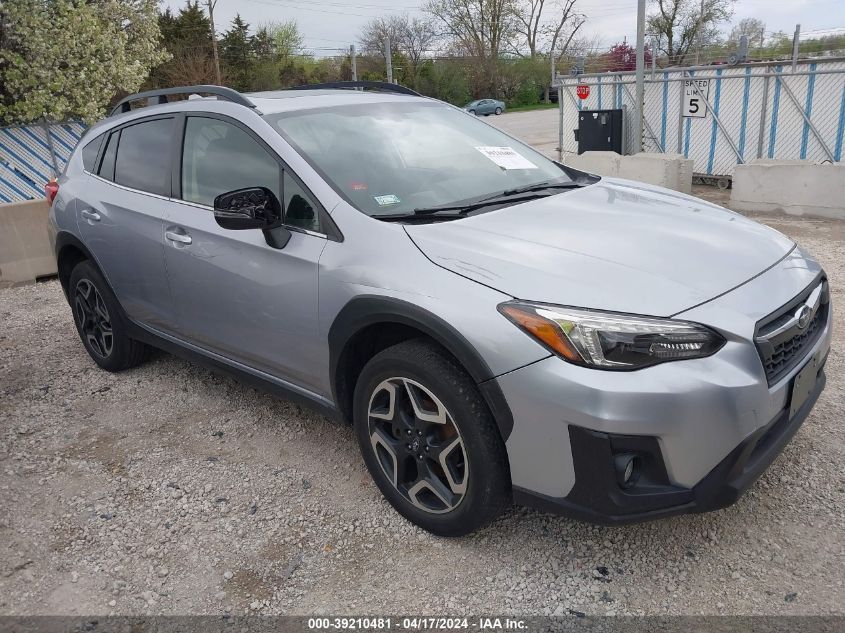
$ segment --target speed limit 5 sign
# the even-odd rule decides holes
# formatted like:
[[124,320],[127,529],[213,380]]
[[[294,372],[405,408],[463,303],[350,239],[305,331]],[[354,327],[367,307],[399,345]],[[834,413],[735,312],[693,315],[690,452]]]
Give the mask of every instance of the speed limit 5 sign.
[[682,117],[705,118],[707,115],[707,107],[704,102],[709,96],[709,79],[687,79],[684,83],[684,95],[682,107]]

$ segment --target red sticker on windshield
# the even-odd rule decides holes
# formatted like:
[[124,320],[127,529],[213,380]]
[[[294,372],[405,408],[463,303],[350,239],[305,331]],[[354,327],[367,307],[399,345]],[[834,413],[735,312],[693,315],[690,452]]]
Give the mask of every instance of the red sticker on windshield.
[[369,188],[368,187],[366,183],[355,182],[351,182],[350,184],[349,182],[349,187],[354,191],[365,191]]

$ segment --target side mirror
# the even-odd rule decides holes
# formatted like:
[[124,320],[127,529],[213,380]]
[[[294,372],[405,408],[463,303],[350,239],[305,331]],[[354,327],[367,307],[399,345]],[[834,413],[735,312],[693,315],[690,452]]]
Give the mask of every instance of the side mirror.
[[267,245],[277,249],[283,249],[290,239],[292,233],[283,227],[283,216],[280,202],[272,191],[264,187],[250,187],[224,193],[214,198],[214,216],[217,224],[226,229],[233,230],[262,229]]
[[264,187],[250,187],[227,192],[219,195],[215,198],[213,203],[215,220],[221,227],[232,230],[262,229],[267,230],[282,226],[282,218],[281,205],[275,194],[270,190]]

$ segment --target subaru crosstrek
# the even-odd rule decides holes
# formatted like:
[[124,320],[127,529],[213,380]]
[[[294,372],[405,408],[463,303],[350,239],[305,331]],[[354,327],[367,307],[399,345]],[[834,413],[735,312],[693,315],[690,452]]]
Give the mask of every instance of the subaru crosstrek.
[[[438,535],[462,535],[490,521],[513,501],[599,523],[624,523],[725,507],[751,485],[793,436],[820,395],[831,337],[830,293],[824,271],[810,255],[777,231],[705,201],[654,186],[582,173],[562,165],[459,109],[388,84],[362,91],[338,86],[247,94],[209,85],[133,94],[87,132],[58,181],[50,185],[50,225],[61,281],[83,344],[98,366],[114,372],[138,365],[151,345],[217,367],[352,423],[367,468],[386,499],[406,518]],[[189,99],[167,101],[175,93],[196,93]]]

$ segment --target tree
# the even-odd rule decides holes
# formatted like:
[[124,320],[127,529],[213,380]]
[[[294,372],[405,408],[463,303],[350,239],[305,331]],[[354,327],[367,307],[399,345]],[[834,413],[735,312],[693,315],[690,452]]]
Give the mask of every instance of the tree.
[[404,57],[408,66],[406,74],[411,84],[415,87],[421,64],[425,55],[437,37],[434,28],[429,20],[417,18],[411,18],[406,14],[401,15],[392,15],[386,18],[374,18],[365,25],[359,39],[362,54],[385,58],[385,47],[388,37],[391,44],[391,55]]
[[406,21],[402,34],[401,43],[402,50],[409,62],[412,86],[416,87],[421,65],[424,61],[425,53],[429,51],[436,38],[436,34],[430,20],[415,17]]
[[749,49],[757,48],[759,49],[763,47],[765,38],[765,24],[762,20],[755,18],[744,18],[732,28],[728,39],[734,46],[738,46],[742,36],[747,36]]
[[669,64],[682,65],[687,62],[689,53],[693,46],[703,46],[719,40],[719,26],[732,17],[734,0],[703,0],[703,12],[700,0],[651,0],[656,12],[649,15],[647,19],[647,29],[651,34],[659,36],[660,50],[666,54]]
[[[612,72],[631,71],[636,70],[636,48],[624,42],[616,44],[610,48],[609,52],[604,55],[604,66],[603,70]],[[645,47],[644,53],[645,65],[650,65],[652,60],[652,53],[649,47]]]
[[161,35],[157,18],[157,2],[153,0],[52,0],[46,3],[41,0],[17,0],[0,4],[0,23],[3,27],[0,42],[0,120],[7,122],[30,122],[42,117],[55,120],[79,117],[90,122],[100,118],[116,93],[137,91],[153,66],[168,58],[160,45]]
[[441,27],[443,35],[451,38],[455,47],[478,60],[484,75],[484,85],[480,86],[480,92],[495,94],[497,90],[497,73],[499,57],[507,42],[513,38],[515,30],[515,0],[430,0],[424,9]]
[[543,50],[548,50],[550,55],[557,51],[559,55],[564,53],[569,43],[584,23],[584,16],[574,12],[576,0],[560,0],[550,3],[545,0],[518,0],[514,6],[515,25],[514,32],[517,38],[514,49],[517,55],[534,58]]
[[390,15],[386,17],[376,17],[366,23],[359,38],[359,43],[362,54],[385,57],[385,50],[386,42],[389,38],[391,45],[391,53],[398,53],[403,30],[408,19],[407,15]]
[[303,49],[304,45],[304,39],[295,20],[290,20],[282,22],[269,22],[262,27],[268,32],[273,43],[273,48],[274,54],[277,60],[283,67],[289,66],[293,57],[304,53]]
[[227,76],[232,86],[238,90],[245,91],[251,88],[252,67],[254,62],[253,49],[253,38],[249,33],[249,25],[242,20],[239,14],[236,14],[231,26],[220,41],[221,56]]
[[197,1],[188,1],[175,17],[169,9],[158,16],[158,22],[162,37],[162,44],[170,55],[170,59],[153,70],[150,79],[151,86],[166,86],[216,83],[216,75],[213,58],[212,45],[212,28],[210,20]]

